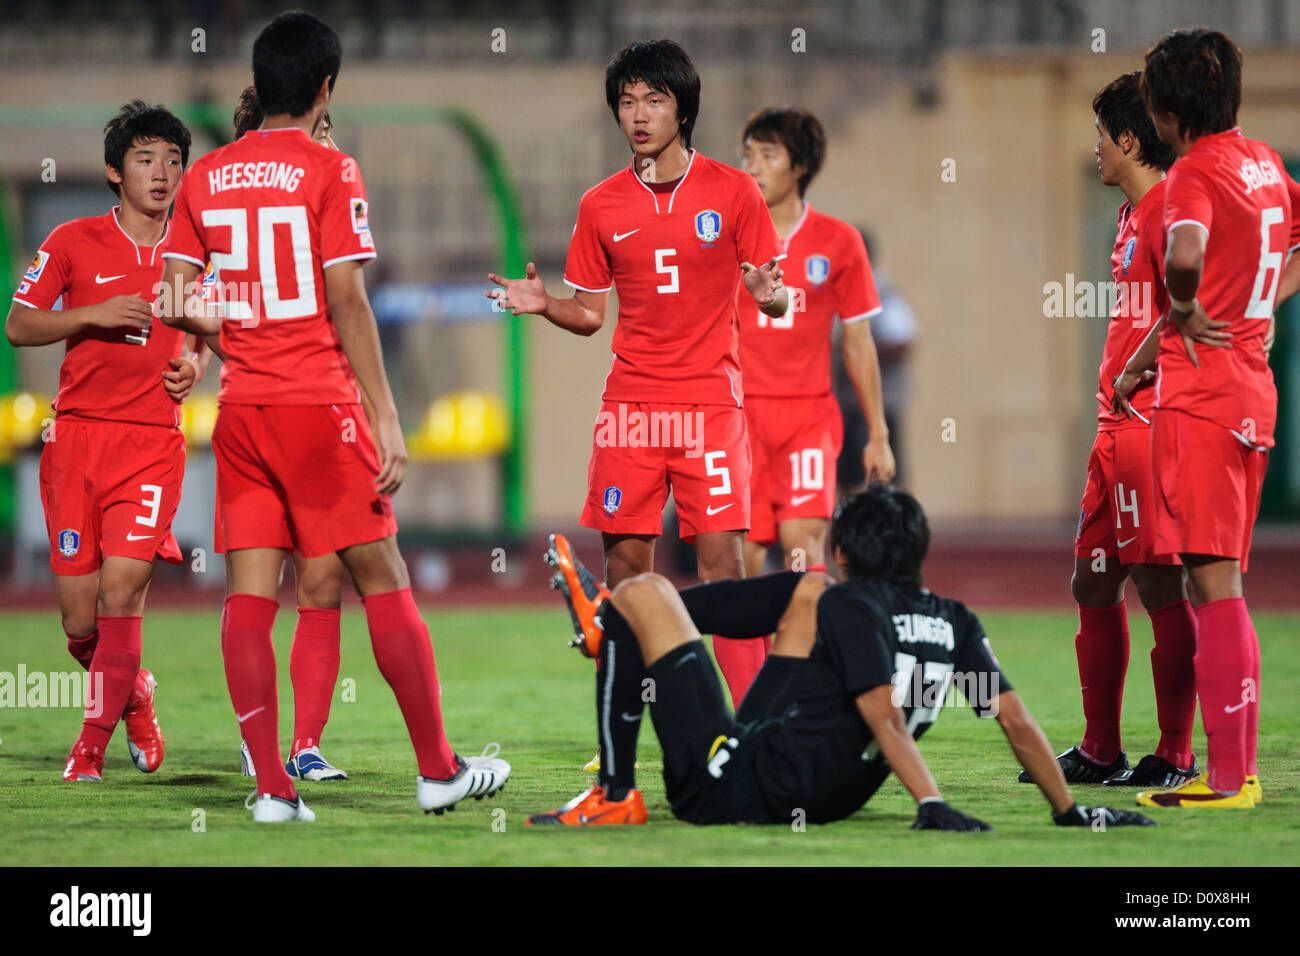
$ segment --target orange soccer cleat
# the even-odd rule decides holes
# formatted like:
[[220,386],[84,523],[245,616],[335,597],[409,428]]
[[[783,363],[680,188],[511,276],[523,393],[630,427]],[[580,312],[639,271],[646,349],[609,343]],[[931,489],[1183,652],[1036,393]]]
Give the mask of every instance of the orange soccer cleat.
[[640,790],[633,788],[623,800],[615,802],[606,799],[606,792],[602,786],[594,786],[557,810],[535,815],[529,818],[524,825],[558,825],[577,826],[600,825],[642,825],[647,822],[648,813]]
[[102,782],[102,769],[105,752],[79,739],[75,744],[67,760],[63,774],[63,781],[73,781]]
[[573,622],[575,637],[569,644],[591,659],[598,656],[603,638],[603,627],[599,614],[600,605],[610,597],[610,590],[577,560],[567,539],[562,534],[552,534],[550,538],[550,546],[544,556],[547,563],[557,569],[550,586],[561,591],[564,596]]
[[123,720],[126,726],[129,749],[133,762],[142,772],[151,773],[158,769],[164,759],[164,739],[157,721],[154,705],[157,683],[149,670],[141,668],[138,673],[132,694],[123,713]]

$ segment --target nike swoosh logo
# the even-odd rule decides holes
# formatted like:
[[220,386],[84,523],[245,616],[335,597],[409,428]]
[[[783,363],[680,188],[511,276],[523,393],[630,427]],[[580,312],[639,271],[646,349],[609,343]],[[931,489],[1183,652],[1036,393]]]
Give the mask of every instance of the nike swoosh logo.
[[593,816],[589,816],[585,814],[580,815],[579,820],[581,824],[587,824],[592,823],[603,818],[603,817],[615,812],[615,810],[607,810]]
[[616,232],[613,236],[613,241],[617,243],[641,230],[639,226],[638,228],[625,233],[620,234]]
[[806,495],[791,498],[791,506],[798,506],[817,497],[819,493],[814,493]]
[[1128,545],[1137,540],[1137,535],[1125,541],[1121,541],[1117,542],[1117,547],[1120,548],[1126,547]]
[[155,536],[153,535],[135,535],[134,533],[128,532],[126,537],[128,541],[146,540]]
[[1231,714],[1247,706],[1248,702],[1244,701],[1233,707],[1224,706],[1225,713]]
[[639,722],[642,718],[642,714],[632,715],[624,712],[619,716],[626,722]]
[[239,723],[243,723],[248,719],[266,709],[264,705],[255,709],[243,715],[237,715],[237,719]]
[[707,515],[712,516],[731,507],[735,503],[733,502],[716,508],[712,507],[708,507],[706,510]]
[[97,284],[101,284],[125,278],[125,274],[113,276],[104,277],[97,273],[95,277],[95,281]]

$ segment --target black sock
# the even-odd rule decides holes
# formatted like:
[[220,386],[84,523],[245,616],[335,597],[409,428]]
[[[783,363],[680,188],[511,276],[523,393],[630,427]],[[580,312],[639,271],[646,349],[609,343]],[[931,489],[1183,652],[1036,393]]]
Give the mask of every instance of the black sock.
[[734,639],[744,639],[760,637],[773,633],[780,619],[788,607],[798,584],[803,576],[801,572],[781,571],[753,578],[709,582],[682,589],[679,594],[699,633]]
[[599,780],[610,800],[622,800],[635,786],[635,764],[637,744],[645,703],[642,697],[642,684],[646,671],[638,643],[628,623],[607,600],[600,611],[604,628],[596,686],[598,732],[601,745],[601,766]]

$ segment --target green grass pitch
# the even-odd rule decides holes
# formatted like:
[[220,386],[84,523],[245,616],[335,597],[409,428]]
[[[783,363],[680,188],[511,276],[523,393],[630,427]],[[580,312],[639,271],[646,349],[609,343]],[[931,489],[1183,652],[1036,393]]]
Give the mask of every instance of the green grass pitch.
[[[892,778],[867,806],[848,820],[822,827],[693,827],[674,820],[664,801],[658,745],[647,720],[640,747],[640,780],[652,817],[646,827],[537,830],[523,826],[527,814],[553,808],[587,786],[581,766],[594,753],[592,664],[566,648],[568,617],[559,604],[555,608],[443,611],[425,614],[435,641],[451,743],[469,754],[496,740],[515,769],[506,792],[440,817],[422,815],[414,803],[414,762],[395,701],[374,665],[361,613],[345,611],[341,677],[322,749],[352,776],[349,782],[302,784],[317,823],[257,828],[242,803],[252,784],[238,775],[238,736],[223,678],[216,611],[150,612],[145,619],[145,662],[160,679],[158,713],[167,741],[167,759],[156,775],[142,775],[130,764],[122,727],[114,734],[102,785],[61,783],[61,767],[78,728],[79,712],[69,709],[0,709],[0,862],[7,865],[494,864],[1106,865],[1177,866],[1287,864],[1300,859],[1300,781],[1296,740],[1300,725],[1300,655],[1293,641],[1300,615],[1257,614],[1264,673],[1260,760],[1266,803],[1252,812],[1153,811],[1160,829],[1094,831],[1055,828],[1037,788],[1015,783],[1017,765],[997,726],[958,706],[943,714],[920,746],[948,802],[993,824],[990,834],[912,833],[913,806],[901,786]],[[982,615],[994,648],[1009,676],[1057,749],[1075,743],[1082,728],[1070,613],[1005,612]],[[0,617],[0,670],[65,671],[71,666],[54,612]],[[1133,636],[1124,725],[1131,760],[1153,748],[1156,734],[1149,665],[1150,631],[1146,615],[1131,614]],[[293,728],[287,652],[295,615],[283,608],[277,622],[282,742],[287,746]],[[1132,807],[1132,795],[1079,785],[1073,791],[1084,804],[1107,799]],[[341,700],[344,679],[355,681],[355,702]],[[1203,761],[1204,740],[1198,726],[1196,750]]]

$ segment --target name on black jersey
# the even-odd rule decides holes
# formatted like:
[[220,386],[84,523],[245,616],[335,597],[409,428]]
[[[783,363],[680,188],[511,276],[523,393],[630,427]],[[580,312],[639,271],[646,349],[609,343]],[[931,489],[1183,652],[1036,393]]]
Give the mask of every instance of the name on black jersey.
[[954,635],[951,623],[942,618],[913,613],[892,615],[892,621],[895,627],[897,638],[900,643],[927,643],[941,645],[951,652],[954,646]]

